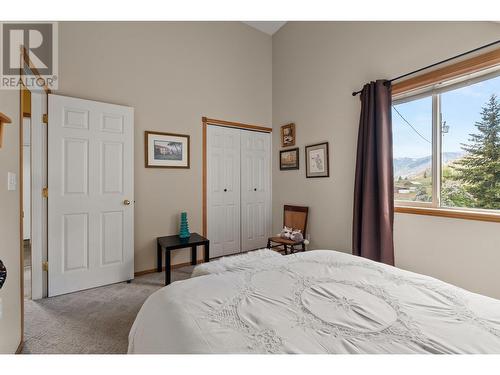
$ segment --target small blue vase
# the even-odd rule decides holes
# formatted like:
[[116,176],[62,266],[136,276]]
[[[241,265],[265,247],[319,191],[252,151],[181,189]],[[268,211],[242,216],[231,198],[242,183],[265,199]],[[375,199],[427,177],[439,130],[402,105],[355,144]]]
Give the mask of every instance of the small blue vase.
[[182,212],[181,215],[180,225],[179,238],[184,239],[185,239],[189,238],[191,234],[190,235],[187,217],[187,213],[186,212]]

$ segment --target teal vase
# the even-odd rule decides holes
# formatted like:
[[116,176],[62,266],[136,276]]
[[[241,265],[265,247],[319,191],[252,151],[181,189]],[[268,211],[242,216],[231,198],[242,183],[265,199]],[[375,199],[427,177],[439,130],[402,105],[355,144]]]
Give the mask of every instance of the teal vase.
[[186,212],[182,212],[181,214],[180,229],[179,234],[179,238],[184,239],[189,238],[191,234],[190,235],[187,217],[187,213]]

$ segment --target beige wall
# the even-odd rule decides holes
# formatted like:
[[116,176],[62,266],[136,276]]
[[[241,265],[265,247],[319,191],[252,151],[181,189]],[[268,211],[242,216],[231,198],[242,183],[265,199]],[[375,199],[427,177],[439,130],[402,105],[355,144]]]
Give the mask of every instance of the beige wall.
[[398,214],[395,219],[396,265],[401,268],[433,276],[472,291],[500,299],[500,281],[499,276],[500,254],[500,223],[473,221],[416,215]]
[[[280,148],[278,136],[273,139],[274,160],[273,167],[273,229],[277,232],[282,222],[282,206],[286,203],[310,205],[310,220],[311,248],[324,248],[351,252],[352,207],[357,133],[360,106],[358,97],[354,98],[350,94],[370,80],[394,77],[498,39],[500,25],[496,23],[454,23],[450,22],[430,23],[417,23],[289,22],[273,36],[273,125],[276,135],[280,126],[289,122],[296,122],[298,145],[300,149],[300,171],[279,171],[277,155]],[[500,224],[444,219],[406,215],[395,215],[395,254],[397,266],[440,278],[471,290],[500,298],[500,285],[498,278]],[[305,179],[304,145],[323,141],[330,141],[331,178]]]
[[[155,238],[161,235],[176,234],[178,230],[178,218],[181,211],[187,211],[191,231],[201,232],[202,192],[201,116],[271,126],[271,86],[272,82],[271,37],[239,22],[84,23],[60,23],[59,35],[60,39],[60,78],[58,94],[66,95],[132,106],[135,110],[135,267],[137,271],[155,268],[156,262]],[[145,169],[144,164],[144,130],[189,134],[191,138],[191,170],[162,169]],[[174,254],[173,263],[189,261],[189,251],[181,250]]]
[[0,111],[12,118],[12,123],[4,127],[3,145],[0,149],[0,258],[7,268],[8,273],[6,282],[0,292],[0,297],[2,301],[2,309],[0,321],[0,353],[14,353],[19,344],[21,336],[21,302],[20,279],[19,204],[20,192],[19,185],[16,191],[7,191],[7,172],[16,172],[19,181],[19,93],[15,91],[0,90]]

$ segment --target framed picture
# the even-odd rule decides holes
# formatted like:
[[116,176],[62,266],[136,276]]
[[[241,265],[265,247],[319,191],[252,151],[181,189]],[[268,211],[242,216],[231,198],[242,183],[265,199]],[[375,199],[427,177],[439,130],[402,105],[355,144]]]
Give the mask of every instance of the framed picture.
[[329,155],[328,142],[311,145],[305,147],[306,161],[306,178],[329,177]]
[[294,146],[295,144],[296,133],[295,132],[295,125],[294,123],[290,123],[281,127],[281,146],[283,147],[287,147]]
[[189,135],[166,133],[149,131],[145,131],[145,168],[190,168],[190,139]]
[[295,148],[293,149],[285,150],[281,150],[280,153],[280,170],[298,170],[299,168],[299,148]]

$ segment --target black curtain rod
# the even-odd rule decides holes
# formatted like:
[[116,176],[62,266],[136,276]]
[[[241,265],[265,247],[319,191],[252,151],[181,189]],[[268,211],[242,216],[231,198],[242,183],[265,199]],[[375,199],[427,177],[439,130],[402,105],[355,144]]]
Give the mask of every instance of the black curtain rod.
[[[490,43],[474,49],[460,54],[446,59],[432,64],[416,70],[399,76],[386,81],[384,84],[389,83],[414,74],[422,71],[436,66],[447,62],[464,56],[492,46],[500,43],[500,39]],[[362,90],[357,91],[353,92],[351,96],[356,96],[362,92]]]

